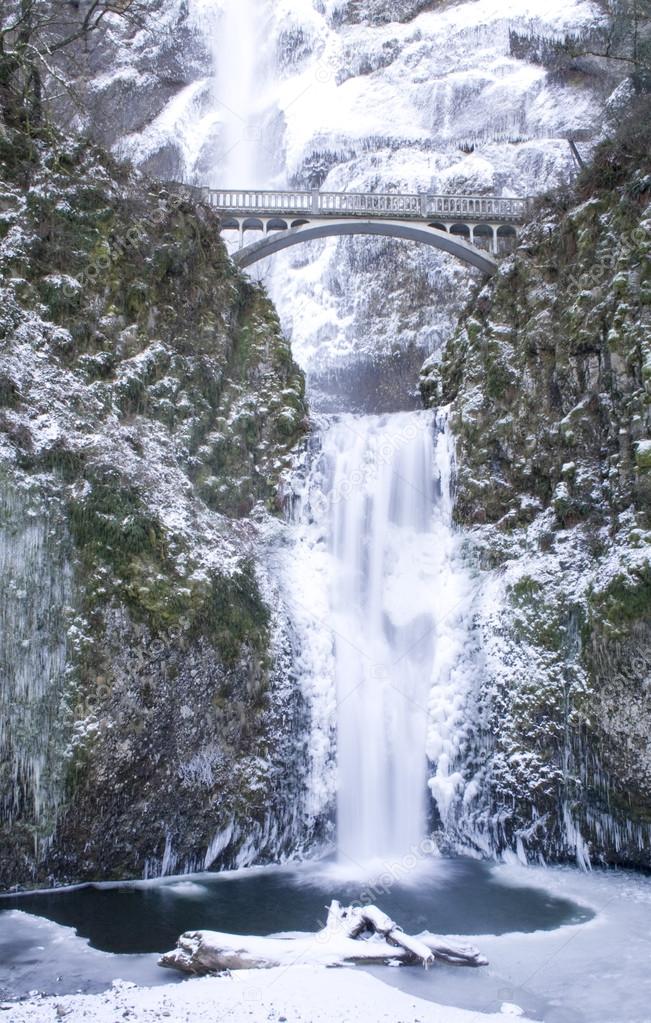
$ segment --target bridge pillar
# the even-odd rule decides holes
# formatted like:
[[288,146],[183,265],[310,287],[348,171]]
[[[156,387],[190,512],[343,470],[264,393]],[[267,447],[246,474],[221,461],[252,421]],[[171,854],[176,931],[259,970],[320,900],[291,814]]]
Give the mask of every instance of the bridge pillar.
[[315,189],[312,189],[311,198],[311,206],[313,214],[318,214],[319,210],[319,188]]
[[428,213],[428,203],[429,201],[427,193],[421,193],[419,197],[420,207],[420,212],[423,219],[427,219]]
[[241,250],[244,246],[244,223],[241,219],[238,223],[239,229],[239,247]]

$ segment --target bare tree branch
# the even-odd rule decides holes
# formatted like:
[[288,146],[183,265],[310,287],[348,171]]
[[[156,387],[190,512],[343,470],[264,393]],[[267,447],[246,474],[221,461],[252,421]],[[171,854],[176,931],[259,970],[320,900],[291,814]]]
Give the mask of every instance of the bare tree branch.
[[101,33],[107,19],[138,28],[145,28],[147,14],[154,5],[154,0],[0,0],[0,108],[23,106],[32,123],[40,116],[45,87],[55,82],[71,92],[73,87],[62,70],[65,66],[60,59],[68,52],[72,52],[77,44]]

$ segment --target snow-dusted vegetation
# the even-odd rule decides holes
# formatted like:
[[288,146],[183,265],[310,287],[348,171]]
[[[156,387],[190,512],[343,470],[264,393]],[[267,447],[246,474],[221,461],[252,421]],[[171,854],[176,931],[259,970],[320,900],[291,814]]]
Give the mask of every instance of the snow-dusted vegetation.
[[[278,731],[282,717],[302,713],[287,667],[287,625],[280,607],[270,610],[272,583],[256,573],[256,532],[245,517],[257,505],[275,504],[275,489],[292,444],[304,429],[303,380],[266,298],[231,268],[213,222],[162,189],[152,192],[90,145],[50,134],[37,140],[37,150],[8,165],[3,186],[2,291],[2,631],[1,745],[3,762],[2,883],[6,886],[38,878],[157,873],[242,853],[244,863],[267,847],[269,856],[294,845],[296,805],[283,795],[288,764],[296,757],[291,733]],[[205,814],[211,797],[222,807],[216,815]]]

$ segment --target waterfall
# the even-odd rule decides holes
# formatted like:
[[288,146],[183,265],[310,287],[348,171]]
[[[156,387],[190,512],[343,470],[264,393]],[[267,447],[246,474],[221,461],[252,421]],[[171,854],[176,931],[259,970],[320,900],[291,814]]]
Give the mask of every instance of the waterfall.
[[[451,769],[464,723],[461,709],[467,675],[457,671],[466,639],[469,581],[458,561],[456,537],[451,525],[450,454],[447,434],[441,430],[430,412],[412,412],[387,415],[323,417],[317,454],[307,475],[295,517],[298,537],[291,550],[285,582],[290,608],[297,593],[301,602],[294,605],[296,626],[304,642],[300,666],[319,724],[311,743],[321,758],[315,774],[320,777],[327,769],[321,750],[328,707],[333,718],[337,752],[336,789],[337,843],[339,859],[349,865],[399,857],[417,848],[426,834],[428,759],[441,762],[442,774],[431,792],[436,798],[457,788],[459,780]],[[331,655],[323,649],[324,626],[330,629]],[[307,600],[321,627],[317,629],[306,612]]]
[[197,119],[192,132],[200,137],[213,129],[212,111],[218,122],[218,132],[212,139],[208,154],[202,149],[201,163],[207,164],[204,169],[192,168],[190,172],[215,187],[250,189],[266,185],[266,119],[269,100],[265,92],[270,72],[268,23],[271,13],[270,0],[190,0],[191,15],[212,53],[214,73],[212,79],[208,115],[203,111],[194,115]]
[[[301,651],[294,664],[313,718],[306,816],[317,823],[335,801],[339,856],[357,862],[405,854],[422,840],[432,797],[445,824],[464,785],[455,765],[464,725],[463,707],[469,672],[460,668],[466,636],[467,578],[459,563],[451,521],[449,441],[428,413],[399,413],[385,416],[351,415],[323,420],[319,455],[309,472],[288,562],[283,568],[286,600]],[[189,0],[192,16],[213,54],[213,73],[207,105],[195,104],[193,134],[204,140],[187,151],[200,153],[190,173],[198,181],[222,187],[253,188],[276,185],[293,169],[288,162],[306,130],[322,123],[334,100],[335,79],[329,60],[341,59],[336,34],[319,13],[294,3],[280,7],[269,0]],[[287,275],[281,262],[271,278],[272,294],[304,324],[295,336],[298,358],[306,369],[318,368],[323,352],[315,350],[316,362],[301,343],[302,327],[338,346],[345,323],[322,290],[323,266],[310,269],[317,302],[305,305],[293,301],[301,271]],[[292,61],[286,60],[287,38],[301,41]],[[364,408],[374,386],[360,383]],[[341,187],[360,182],[343,177]],[[237,245],[236,236],[226,236],[227,245]]]
[[376,856],[394,856],[416,845],[423,836],[426,775],[425,747],[428,687],[431,670],[434,623],[431,598],[424,581],[433,564],[434,455],[431,429],[425,419],[399,415],[380,419],[343,420],[328,437],[335,456],[332,502],[332,551],[335,565],[332,596],[338,711],[338,844],[340,855],[363,861]]
[[259,143],[256,98],[262,83],[257,81],[261,38],[263,4],[260,0],[237,0],[236,4],[226,2],[221,20],[216,59],[215,100],[222,112],[224,128],[222,158],[223,184],[228,187],[253,188],[259,183],[256,179],[256,160],[260,154],[256,150],[256,138]]

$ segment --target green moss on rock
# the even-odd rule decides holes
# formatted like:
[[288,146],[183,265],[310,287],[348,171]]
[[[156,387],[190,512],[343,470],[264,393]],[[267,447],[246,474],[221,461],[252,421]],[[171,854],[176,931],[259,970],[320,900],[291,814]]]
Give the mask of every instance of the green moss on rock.
[[40,735],[58,774],[39,805],[31,781],[18,791],[10,815],[0,818],[0,885],[127,876],[156,872],[170,842],[178,868],[201,867],[215,834],[230,828],[231,840],[219,856],[232,864],[248,832],[263,858],[289,850],[300,753],[283,724],[302,713],[300,693],[290,685],[276,620],[261,593],[255,564],[256,526],[241,521],[259,501],[275,509],[279,479],[306,424],[303,380],[265,292],[237,272],[221,241],[213,212],[132,175],[99,149],[56,137],[6,153],[0,143],[4,192],[14,234],[2,266],[0,321],[4,363],[0,383],[0,421],[4,444],[0,487],[33,488],[40,498],[33,522],[42,528],[43,508],[57,508],[64,576],[71,583],[64,628],[51,642],[65,653],[65,673],[45,708]]
[[574,825],[592,847],[592,854],[607,861],[651,866],[651,681],[651,484],[647,451],[651,434],[650,348],[651,324],[646,296],[651,283],[651,184],[647,133],[631,123],[621,128],[617,145],[605,142],[571,194],[543,198],[518,248],[476,297],[438,361],[423,368],[423,394],[428,404],[450,404],[450,424],[456,440],[455,517],[470,533],[469,546],[481,566],[504,573],[509,582],[503,597],[482,622],[489,649],[485,673],[478,684],[476,750],[466,755],[481,781],[483,811],[460,808],[459,819],[471,824],[461,838],[472,842],[472,828],[485,829],[497,849],[524,843],[529,855],[573,856]]

